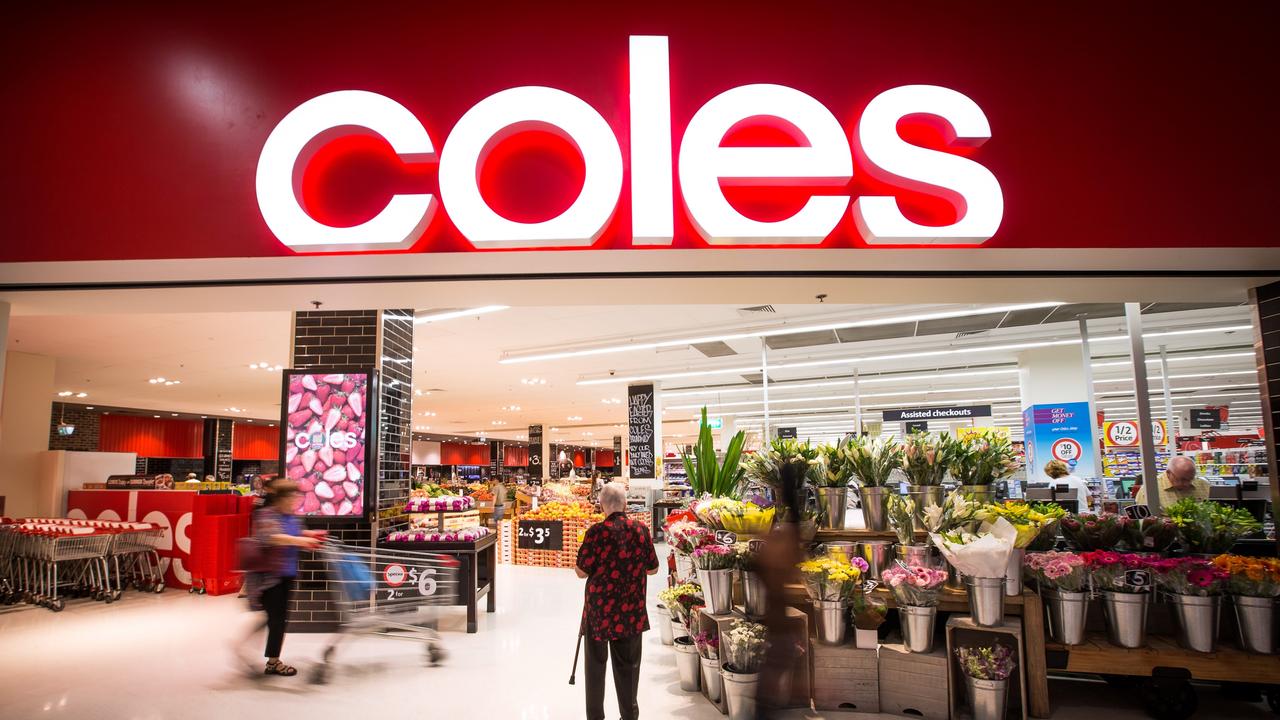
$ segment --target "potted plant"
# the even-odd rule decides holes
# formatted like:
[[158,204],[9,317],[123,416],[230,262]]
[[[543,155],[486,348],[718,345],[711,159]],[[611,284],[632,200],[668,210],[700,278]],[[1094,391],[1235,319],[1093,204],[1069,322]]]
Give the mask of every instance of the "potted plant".
[[830,529],[844,529],[848,495],[848,486],[852,475],[850,466],[841,451],[842,447],[838,445],[822,445],[817,448],[822,464],[815,476],[818,495],[823,518],[823,527]]
[[733,583],[732,575],[736,560],[734,549],[729,546],[712,543],[699,547],[693,551],[692,557],[699,581],[711,613],[718,615],[731,612],[733,603],[732,593]]
[[1196,557],[1183,557],[1153,560],[1149,564],[1155,573],[1157,582],[1169,595],[1173,602],[1179,628],[1179,642],[1184,648],[1200,652],[1214,652],[1220,616],[1220,596],[1226,586],[1230,574],[1207,559]]
[[1063,534],[1070,546],[1076,550],[1086,552],[1103,550],[1108,551],[1115,549],[1126,532],[1129,521],[1127,517],[1111,513],[1081,513],[1069,515],[1061,520],[1060,525]]
[[853,597],[850,606],[853,623],[855,630],[855,643],[857,647],[864,649],[875,649],[878,645],[878,629],[885,620],[888,612],[887,604],[881,598],[862,592],[856,592]]
[[721,652],[724,661],[721,670],[727,709],[730,720],[754,720],[756,716],[756,691],[759,679],[759,673],[768,647],[767,630],[764,625],[744,620],[735,620],[721,638]]
[[719,646],[719,636],[714,632],[700,632],[694,638],[694,643],[700,658],[701,670],[701,680],[710,700],[714,703],[718,703],[721,697],[723,685],[720,673]]
[[1245,557],[1234,555],[1219,555],[1213,562],[1215,566],[1228,574],[1227,589],[1233,597],[1241,645],[1247,651],[1262,654],[1272,654],[1275,648],[1274,637],[1274,614],[1276,598],[1280,595],[1280,559],[1273,557]]
[[887,529],[886,505],[889,478],[893,471],[901,466],[902,458],[902,448],[894,442],[882,439],[870,440],[865,437],[853,437],[840,449],[849,466],[851,475],[856,481],[861,500],[865,523],[868,529],[881,532]]
[[701,422],[698,441],[692,448],[692,453],[682,453],[682,459],[690,486],[695,497],[739,497],[744,473],[740,461],[745,435],[741,430],[731,438],[726,447],[723,462],[718,462],[712,434],[708,422],[707,409],[703,407],[701,413]]
[[783,509],[784,519],[799,523],[799,534],[802,541],[811,541],[817,531],[817,520],[820,513],[810,508],[813,487],[821,465],[818,450],[796,440],[779,438],[771,442],[768,449],[750,456],[744,462],[748,476],[770,487]]
[[842,645],[847,638],[846,612],[850,601],[861,586],[862,573],[866,570],[866,563],[857,557],[852,562],[840,555],[827,555],[802,562],[798,565],[807,594],[815,609],[817,636],[820,643],[827,645]]
[[750,541],[738,543],[736,549],[737,564],[742,581],[744,609],[747,615],[753,617],[762,617],[767,609],[766,594],[762,578],[758,572],[759,552],[754,544]]
[[898,609],[905,647],[908,652],[921,653],[932,652],[939,592],[947,580],[947,573],[943,570],[928,566],[912,565],[898,563],[882,572],[882,579],[894,596]]
[[925,431],[910,434],[903,446],[902,468],[908,478],[908,495],[912,498],[919,514],[929,504],[942,504],[942,482],[946,475],[950,461],[950,453],[954,446],[948,434],[944,433],[935,438]]
[[1006,714],[1009,679],[1016,668],[1013,650],[1006,645],[996,644],[988,647],[960,647],[955,651],[968,688],[974,720],[1003,720]]
[[1229,552],[1237,540],[1261,529],[1261,524],[1244,508],[1234,508],[1211,501],[1185,498],[1167,508],[1166,512],[1178,528],[1180,538],[1187,552],[1195,554],[1217,554]]
[[994,522],[998,518],[1003,518],[1015,529],[1016,533],[1006,572],[1005,592],[1009,596],[1017,596],[1022,594],[1023,556],[1026,549],[1037,537],[1049,518],[1037,512],[1027,503],[1015,500],[1008,500],[1003,503],[984,506],[978,513],[978,517],[986,523]]
[[1024,559],[1024,574],[1037,585],[1048,609],[1052,637],[1066,645],[1083,644],[1089,599],[1088,576],[1083,559],[1077,553],[1048,551],[1027,553]]
[[991,502],[994,498],[994,483],[1013,474],[1018,466],[1016,455],[1009,440],[993,432],[988,431],[965,439],[948,441],[949,470],[954,480],[960,483],[965,494],[980,502]]
[[1104,615],[1106,619],[1109,641],[1116,646],[1132,649],[1145,646],[1147,613],[1152,582],[1150,563],[1153,558],[1139,554],[1124,554],[1106,550],[1081,553],[1092,588],[1102,594]]

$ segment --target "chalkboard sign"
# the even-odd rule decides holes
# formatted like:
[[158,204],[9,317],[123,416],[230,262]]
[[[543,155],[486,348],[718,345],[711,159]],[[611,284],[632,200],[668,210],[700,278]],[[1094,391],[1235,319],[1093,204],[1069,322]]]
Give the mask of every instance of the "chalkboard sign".
[[623,467],[622,437],[620,436],[613,436],[613,450],[614,454],[613,467],[615,470],[614,475],[621,475],[620,469]]
[[1125,514],[1132,520],[1140,520],[1151,516],[1151,512],[1148,506],[1144,504],[1136,504],[1125,507]]
[[563,522],[558,520],[538,521],[519,520],[517,524],[518,530],[518,548],[536,550],[553,550],[558,551],[563,549]]
[[764,541],[759,539],[753,539],[748,542],[748,550],[753,553],[758,553],[764,550]]
[[1131,569],[1124,572],[1123,579],[1123,585],[1133,588],[1146,588],[1151,586],[1152,582],[1151,571],[1144,569]]
[[779,427],[777,430],[777,437],[780,439],[797,439],[797,427]]
[[656,478],[656,455],[654,387],[651,383],[647,385],[633,385],[628,387],[629,457],[630,478]]
[[736,534],[730,531],[724,530],[715,530],[715,539],[718,544],[728,546],[736,545],[737,539]]
[[909,421],[905,423],[905,434],[909,435],[915,433],[928,432],[928,420],[923,420],[921,421]]
[[540,484],[543,474],[543,428],[541,424],[529,425],[527,434],[528,440],[528,471],[532,480],[536,480]]

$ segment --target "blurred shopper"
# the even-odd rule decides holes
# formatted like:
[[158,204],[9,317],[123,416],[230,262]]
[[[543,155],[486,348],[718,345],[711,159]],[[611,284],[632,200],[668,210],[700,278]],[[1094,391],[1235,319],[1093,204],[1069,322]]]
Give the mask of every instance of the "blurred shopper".
[[1051,485],[1067,485],[1074,495],[1078,505],[1077,512],[1085,512],[1090,509],[1091,495],[1085,481],[1071,473],[1067,464],[1059,460],[1052,460],[1044,466],[1044,472],[1050,479]]
[[766,613],[762,621],[767,629],[768,647],[757,685],[757,717],[763,720],[782,717],[782,709],[790,705],[790,697],[784,697],[790,683],[782,682],[791,675],[800,651],[786,621],[787,595],[786,586],[802,583],[796,566],[804,559],[799,536],[799,508],[802,502],[800,476],[784,479],[780,491],[779,507],[782,519],[767,537],[759,559],[759,572],[764,585],[766,600]]
[[578,554],[576,571],[579,577],[587,579],[584,606],[586,720],[604,720],[604,683],[606,660],[612,659],[614,685],[622,720],[637,720],[639,714],[637,697],[643,633],[650,628],[646,608],[646,576],[657,573],[659,563],[648,528],[626,516],[626,488],[620,483],[608,483],[600,493],[600,503],[605,519],[587,530]]
[[493,512],[492,517],[495,528],[498,527],[504,516],[507,499],[507,491],[503,482],[499,478],[491,485],[491,491],[493,494]]
[[[253,512],[251,532],[257,550],[250,569],[245,575],[245,585],[251,609],[265,611],[265,620],[254,627],[241,645],[247,645],[257,633],[265,627],[267,631],[265,654],[267,659],[264,675],[292,676],[297,674],[297,669],[280,661],[287,621],[288,603],[297,574],[299,549],[315,549],[326,535],[323,531],[302,530],[301,521],[294,513],[300,498],[297,485],[289,479],[278,479],[265,486],[264,505]],[[252,662],[245,662],[252,669]]]
[[[1197,476],[1195,463],[1191,458],[1184,456],[1175,456],[1170,459],[1166,471],[1158,476],[1155,483],[1158,488],[1160,507],[1163,511],[1178,501],[1186,498],[1207,499],[1210,493],[1210,487],[1207,481]],[[1135,503],[1141,505],[1147,503],[1147,487],[1145,483],[1137,492]]]

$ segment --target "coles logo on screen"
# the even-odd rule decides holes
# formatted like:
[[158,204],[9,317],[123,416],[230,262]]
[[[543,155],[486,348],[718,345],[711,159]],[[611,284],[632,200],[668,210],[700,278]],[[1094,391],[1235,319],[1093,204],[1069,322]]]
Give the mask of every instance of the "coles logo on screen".
[[327,446],[333,449],[350,450],[356,447],[359,443],[357,436],[351,432],[336,430],[331,432],[319,431],[312,433],[302,432],[297,434],[294,439],[294,444],[301,450],[311,449],[319,450]]
[[[994,236],[1003,218],[1004,203],[1000,182],[984,165],[945,150],[982,145],[992,134],[984,111],[964,93],[934,85],[906,85],[885,90],[870,101],[849,133],[825,105],[800,90],[777,84],[751,84],[731,88],[705,102],[688,122],[674,155],[668,41],[664,36],[631,36],[628,60],[629,157],[624,161],[617,133],[596,109],[576,95],[548,86],[508,88],[481,100],[461,116],[439,149],[421,121],[395,99],[364,90],[340,90],[309,99],[288,113],[271,132],[261,152],[256,173],[256,198],[267,226],[284,245],[301,252],[335,252],[406,249],[420,239],[441,207],[464,238],[477,248],[587,247],[599,239],[617,210],[626,173],[629,181],[632,246],[673,245],[676,185],[692,227],[710,245],[816,245],[828,237],[848,214],[865,243],[979,245]],[[328,140],[353,133],[379,135],[405,163],[437,162],[438,193],[396,194],[370,220],[348,227],[329,226],[312,218],[299,198],[302,169]],[[503,139],[528,130],[551,132],[575,148],[585,171],[581,192],[562,213],[541,222],[520,222],[500,215],[483,197],[479,179],[490,152]],[[854,156],[872,179],[948,198],[959,217],[946,225],[924,225],[907,218],[894,195],[838,194],[854,177]],[[836,194],[811,194],[791,217],[768,221],[746,217],[725,197],[723,186],[828,188]],[[900,120],[922,115],[946,124],[947,149],[930,149],[909,143],[897,132]],[[795,146],[721,146],[728,133],[745,122],[762,123],[789,136]]]

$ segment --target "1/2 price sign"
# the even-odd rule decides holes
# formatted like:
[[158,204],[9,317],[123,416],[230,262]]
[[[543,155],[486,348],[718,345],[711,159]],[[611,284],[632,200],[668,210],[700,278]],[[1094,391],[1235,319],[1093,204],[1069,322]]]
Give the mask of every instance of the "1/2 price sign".
[[518,525],[518,545],[519,549],[544,550],[553,550],[558,551],[563,549],[563,523],[558,520],[519,520]]

